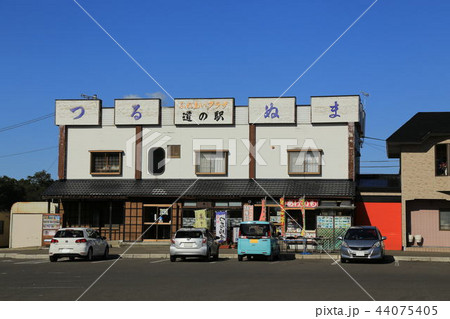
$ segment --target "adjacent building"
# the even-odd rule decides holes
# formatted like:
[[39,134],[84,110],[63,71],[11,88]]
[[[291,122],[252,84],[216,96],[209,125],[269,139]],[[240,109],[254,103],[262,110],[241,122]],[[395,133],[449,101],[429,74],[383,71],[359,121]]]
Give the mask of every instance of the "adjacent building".
[[404,247],[410,246],[437,247],[450,247],[450,179],[448,167],[450,155],[450,112],[420,112],[414,116],[387,139],[387,148],[388,158],[400,158],[401,174],[402,228],[402,242]]
[[174,107],[161,107],[160,99],[116,99],[114,108],[104,108],[101,100],[56,100],[56,123],[59,127],[59,179],[44,192],[44,199],[59,203],[64,226],[87,226],[96,228],[110,239],[127,241],[142,240],[168,240],[179,227],[194,225],[197,211],[205,208],[207,225],[214,231],[216,212],[226,212],[228,241],[233,239],[233,227],[243,220],[271,220],[286,237],[304,235],[336,238],[353,223],[355,204],[355,180],[359,171],[360,139],[364,132],[364,112],[359,95],[344,96],[312,96],[310,105],[297,105],[295,97],[270,98],[266,97],[249,98],[248,105],[236,107],[234,98],[175,99]]

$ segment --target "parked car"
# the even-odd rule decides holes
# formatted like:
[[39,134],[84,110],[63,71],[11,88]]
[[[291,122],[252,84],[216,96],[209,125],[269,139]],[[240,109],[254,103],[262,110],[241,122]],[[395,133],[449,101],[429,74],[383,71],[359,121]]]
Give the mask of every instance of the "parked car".
[[180,228],[171,240],[170,253],[170,258],[171,262],[175,262],[178,257],[184,258],[189,257],[200,257],[208,261],[212,255],[216,261],[219,257],[219,244],[216,240],[220,237],[214,237],[206,228]]
[[341,262],[345,263],[350,260],[361,259],[376,259],[380,260],[384,259],[384,242],[382,242],[388,238],[382,236],[377,227],[371,226],[353,226],[348,229],[344,237],[338,237],[342,242],[340,253]]
[[105,237],[101,237],[97,231],[89,228],[62,228],[57,231],[51,242],[49,250],[49,257],[51,262],[55,262],[60,258],[65,257],[69,257],[70,260],[74,260],[77,256],[91,261],[96,256],[101,256],[106,259],[109,257],[109,245]]
[[279,239],[279,235],[276,231],[275,227],[271,222],[253,221],[243,222],[240,225],[238,243],[238,260],[242,261],[244,257],[250,258],[254,256],[266,256],[271,261],[279,257],[280,252]]

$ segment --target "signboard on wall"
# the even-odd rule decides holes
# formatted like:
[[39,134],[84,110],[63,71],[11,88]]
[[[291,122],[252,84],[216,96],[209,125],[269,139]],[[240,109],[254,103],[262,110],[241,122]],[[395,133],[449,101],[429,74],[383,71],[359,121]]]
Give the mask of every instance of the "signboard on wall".
[[266,98],[261,98],[249,98],[249,124],[271,124],[294,123],[296,122],[296,97]]
[[115,99],[115,125],[157,125],[160,123],[161,101],[160,99]]
[[254,205],[244,204],[243,209],[243,221],[253,221],[254,219]]
[[312,123],[331,123],[354,122],[360,122],[360,97],[356,95],[354,96],[335,96],[311,97],[311,101]]
[[317,216],[317,228],[326,228],[330,229],[333,228],[333,216]]
[[220,243],[228,241],[227,240],[227,212],[225,211],[218,211],[220,212],[216,212],[216,236],[221,238],[219,240]]
[[351,216],[336,216],[335,219],[335,228],[344,228],[346,229],[351,227]]
[[174,114],[175,118],[175,125],[213,125],[234,124],[234,98],[213,98],[211,99],[175,99],[175,110]]
[[55,125],[99,125],[100,123],[101,100],[96,99],[94,100],[55,100]]
[[299,199],[301,200],[286,200],[285,205],[286,207],[291,208],[317,208],[319,203],[317,200],[303,200]]

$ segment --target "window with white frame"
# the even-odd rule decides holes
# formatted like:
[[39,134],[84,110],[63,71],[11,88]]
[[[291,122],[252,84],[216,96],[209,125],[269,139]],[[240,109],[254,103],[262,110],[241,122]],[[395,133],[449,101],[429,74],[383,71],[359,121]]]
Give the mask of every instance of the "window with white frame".
[[299,150],[288,150],[288,173],[291,175],[317,174],[321,174],[321,150],[309,150],[305,151]]
[[226,175],[228,171],[228,151],[220,150],[215,151],[215,150],[204,150],[200,151],[196,151],[196,175]]

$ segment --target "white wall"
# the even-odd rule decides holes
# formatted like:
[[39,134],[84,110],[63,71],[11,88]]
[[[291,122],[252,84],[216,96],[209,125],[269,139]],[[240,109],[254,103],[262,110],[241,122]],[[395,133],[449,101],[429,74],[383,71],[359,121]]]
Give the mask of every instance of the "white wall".
[[[249,178],[248,155],[248,140],[249,136],[248,113],[248,107],[235,107],[235,125],[229,126],[220,125],[198,126],[177,126],[173,125],[174,117],[174,108],[163,107],[161,116],[162,126],[144,126],[142,161],[142,178],[196,178],[194,163],[194,150],[205,149],[224,149],[229,151],[229,159],[228,176],[214,176],[214,178]],[[289,178],[288,172],[287,161],[282,165],[283,155],[287,160],[287,152],[274,145],[281,139],[292,139],[296,142],[288,148],[300,148],[306,140],[312,140],[316,147],[323,150],[323,159],[322,176],[309,175],[308,178],[348,179],[348,128],[346,123],[336,124],[311,124],[311,106],[298,106],[297,111],[297,125],[273,126],[257,126],[256,131],[257,142],[266,139],[259,152],[265,163],[257,162],[256,173],[256,178]],[[135,126],[123,126],[117,127],[113,124],[114,109],[103,109],[102,117],[103,127],[69,127],[68,132],[67,165],[67,179],[115,178],[124,178],[133,179],[135,175],[134,143],[135,139]],[[120,150],[124,151],[123,162],[123,176],[91,176],[90,171],[90,150]],[[164,175],[152,176],[148,171],[148,151],[153,147],[162,146],[167,151],[167,145],[181,145],[181,159],[168,159]],[[200,178],[213,178],[208,175]],[[300,176],[295,178],[306,178]]]

